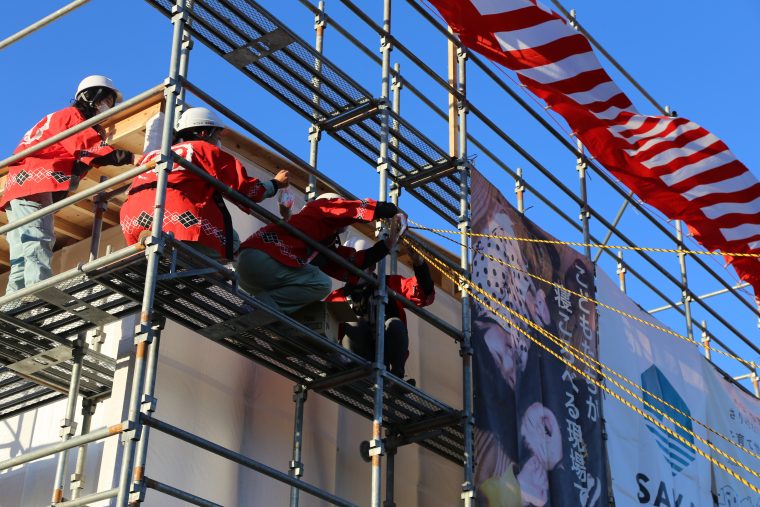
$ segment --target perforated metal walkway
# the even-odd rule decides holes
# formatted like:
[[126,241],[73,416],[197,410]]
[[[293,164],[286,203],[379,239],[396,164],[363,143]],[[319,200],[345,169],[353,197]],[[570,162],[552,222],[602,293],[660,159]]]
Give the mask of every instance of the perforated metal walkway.
[[[100,285],[82,273],[53,287],[47,287],[5,303],[0,309],[0,420],[61,398],[68,392],[72,373],[74,341],[80,333],[101,325],[116,321],[139,308],[137,303]],[[85,398],[99,399],[110,395],[116,360],[87,348],[83,361],[79,392]]]
[[[254,298],[237,288],[235,273],[185,246],[167,239],[160,263],[154,305],[155,312],[207,337],[368,418],[373,418],[374,397],[371,364],[287,316],[268,309]],[[0,358],[7,367],[0,375],[0,402],[5,411],[0,417],[6,417],[57,399],[68,386],[71,373],[70,360],[62,353],[60,362],[23,375],[9,369],[21,363],[33,361],[67,344],[81,331],[139,310],[143,295],[147,261],[144,252],[128,248],[112,255],[114,260],[91,269],[86,264],[81,268],[82,274],[26,297],[28,301],[6,309],[1,316]],[[401,443],[415,442],[457,463],[461,463],[464,450],[461,413],[386,372],[386,392],[384,402],[384,424]],[[85,358],[80,392],[85,397],[109,396],[115,360],[90,352]]]
[[[372,95],[253,0],[195,0],[190,16],[193,35],[254,81],[277,97],[309,121],[315,124],[372,166],[376,166],[381,130],[381,108],[388,106]],[[391,119],[399,128],[391,134],[396,141],[389,144],[392,171],[390,177],[452,224],[456,224],[459,216],[460,177],[455,159],[401,117],[390,111]],[[145,0],[170,18],[174,2],[170,0]]]
[[[301,384],[370,419],[373,415],[374,393],[370,363],[285,315],[274,313],[248,294],[237,289],[234,273],[181,244],[177,244],[167,250],[160,265],[154,305],[155,311],[275,371],[293,381]],[[461,463],[464,450],[460,412],[436,400],[391,374],[386,374],[386,383],[390,388],[384,400],[384,422],[390,433],[399,435],[403,441],[414,441],[457,463]],[[138,301],[142,298],[146,262],[143,255],[135,254],[114,264],[92,272],[90,276],[109,289]]]

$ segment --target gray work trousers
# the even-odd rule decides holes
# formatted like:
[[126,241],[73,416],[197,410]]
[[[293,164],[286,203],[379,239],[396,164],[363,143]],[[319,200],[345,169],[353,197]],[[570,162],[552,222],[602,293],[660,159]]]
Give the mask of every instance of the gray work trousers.
[[239,276],[241,288],[258,297],[264,299],[269,305],[272,301],[275,307],[282,312],[289,314],[313,302],[319,301],[328,295],[333,287],[330,277],[321,271],[318,267],[308,264],[297,268],[284,265],[262,251],[250,248],[239,251],[236,270]]

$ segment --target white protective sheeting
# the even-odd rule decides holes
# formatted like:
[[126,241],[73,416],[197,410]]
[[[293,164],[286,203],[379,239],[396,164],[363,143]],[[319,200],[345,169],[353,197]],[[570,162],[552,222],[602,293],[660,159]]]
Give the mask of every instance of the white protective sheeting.
[[[617,507],[663,506],[700,507],[712,505],[709,461],[695,453],[692,448],[607,394],[603,406],[609,438],[607,444],[615,502]],[[601,362],[695,419],[705,422],[707,387],[702,375],[702,358],[695,347],[670,335],[606,309],[598,308]],[[600,271],[597,275],[597,297],[607,304],[647,321],[657,322],[619,290],[609,277]],[[676,425],[641,402],[635,400],[607,382],[611,389],[669,429],[700,448],[704,446]],[[705,429],[630,385],[624,385],[702,438],[707,438]]]
[[[703,361],[704,378],[709,390],[707,424],[714,430],[755,455],[760,455],[760,401],[735,385],[725,380],[712,364]],[[717,507],[760,507],[760,496],[742,484],[726,472],[713,466],[714,491],[717,498]],[[715,436],[711,440],[718,448],[755,471],[760,470],[760,460],[719,437]],[[713,456],[751,484],[758,485],[758,479],[743,468],[732,464],[713,451]]]

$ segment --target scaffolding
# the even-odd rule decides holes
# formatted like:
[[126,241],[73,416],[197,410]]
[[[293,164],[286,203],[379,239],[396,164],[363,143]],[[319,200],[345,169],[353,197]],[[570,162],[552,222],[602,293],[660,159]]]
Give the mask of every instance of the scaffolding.
[[[583,236],[584,243],[607,244],[613,236],[632,246],[636,244],[617,226],[629,206],[681,250],[685,244],[679,223],[674,233],[584,154],[583,147],[565,136],[536,111],[481,59],[467,52],[457,39],[415,0],[405,1],[449,45],[449,74],[444,79],[392,34],[391,0],[385,0],[380,24],[350,0],[335,0],[379,37],[380,57],[325,11],[325,2],[299,1],[314,15],[316,40],[312,45],[254,0],[145,0],[173,23],[169,76],[165,82],[34,147],[0,161],[2,168],[48,145],[119,114],[162,91],[165,111],[159,163],[133,168],[0,229],[1,235],[27,222],[92,197],[95,207],[90,260],[0,300],[0,420],[66,397],[61,441],[0,462],[0,471],[58,453],[52,505],[75,506],[116,497],[116,506],[140,504],[150,488],[195,505],[218,505],[148,477],[145,472],[150,431],[161,432],[224,457],[291,486],[290,506],[298,505],[301,490],[340,507],[354,504],[302,480],[303,410],[310,390],[373,421],[363,453],[371,465],[371,506],[394,506],[394,456],[400,446],[417,444],[462,467],[461,500],[466,507],[474,506],[472,375],[469,295],[461,286],[462,327],[457,328],[385,287],[386,264],[381,260],[376,281],[256,203],[219,182],[170,150],[175,117],[185,106],[186,91],[211,106],[311,176],[304,194],[313,199],[319,186],[353,198],[349,190],[316,169],[323,132],[379,173],[379,200],[398,202],[402,192],[411,195],[459,231],[459,262],[448,265],[469,280],[469,254],[471,145],[514,179],[519,211],[524,213],[527,192]],[[167,175],[175,163],[202,177],[231,200],[243,205],[264,221],[277,223],[318,251],[375,285],[375,303],[394,299],[457,342],[462,360],[462,406],[452,407],[386,371],[384,364],[384,303],[376,305],[376,360],[366,361],[290,317],[280,313],[238,288],[236,272],[181,243],[162,231]],[[292,457],[287,474],[156,418],[155,386],[161,332],[167,318],[293,381],[295,408]],[[673,310],[683,314],[689,338],[698,330],[707,345],[737,355],[693,316],[692,303],[738,339],[749,350],[760,355],[760,350],[705,300],[717,294],[730,294],[747,314],[758,317],[758,310],[699,256],[679,254],[679,277],[643,251],[636,265],[616,252],[600,248],[594,262],[605,252],[617,266],[623,291],[627,272],[667,304],[650,312]],[[202,43],[310,123],[308,163],[187,78],[193,39]],[[510,136],[467,96],[467,72],[474,68],[509,96],[569,151],[578,171],[578,192],[574,191]],[[149,169],[158,171],[158,181],[151,235],[139,244],[98,256],[104,203],[124,192],[124,184]],[[116,360],[99,352],[101,327],[138,312],[127,419],[92,431],[89,423],[96,404],[111,395]],[[114,436],[122,438],[123,450],[118,487],[80,497],[75,483],[81,479],[87,444]],[[326,27],[331,27],[380,68],[380,96],[374,95],[323,53]],[[568,215],[553,199],[528,182],[523,169],[511,170],[493,150],[477,139],[467,120],[471,115],[529,164],[579,210],[579,220]],[[442,148],[400,112],[402,87],[449,125],[449,145]],[[399,65],[391,65],[394,48],[449,96],[449,112],[436,105],[424,91],[402,77]],[[624,200],[612,222],[589,204],[588,174],[594,174]],[[687,260],[723,288],[700,297],[688,287]],[[80,449],[70,499],[64,499],[67,450]],[[680,293],[680,300],[667,296],[666,288],[641,271],[649,268]],[[4,48],[58,16],[51,16],[1,43]],[[73,414],[80,395],[85,407],[85,417],[78,435]],[[592,233],[592,220],[606,232],[602,242]],[[59,11],[59,17],[87,2],[78,1]],[[746,375],[758,390],[756,366]],[[396,268],[395,254],[390,261],[392,273]]]

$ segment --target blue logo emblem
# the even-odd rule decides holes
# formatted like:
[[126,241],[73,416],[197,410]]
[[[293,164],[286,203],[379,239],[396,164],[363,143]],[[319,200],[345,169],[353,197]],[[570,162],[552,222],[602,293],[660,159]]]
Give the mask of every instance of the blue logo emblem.
[[[694,438],[690,433],[693,429],[691,420],[686,416],[690,415],[690,410],[683,399],[660,370],[653,365],[641,374],[642,387],[648,392],[643,394],[643,399],[673,420],[678,422],[682,427],[677,426],[669,420],[665,420],[664,416],[656,411],[649,405],[642,407],[646,412],[689,443],[694,444]],[[659,448],[670,465],[673,476],[677,475],[695,460],[696,453],[694,449],[664,430],[647,420],[647,429],[652,433]],[[678,413],[672,408],[653,398],[652,394],[658,397],[683,413]]]

